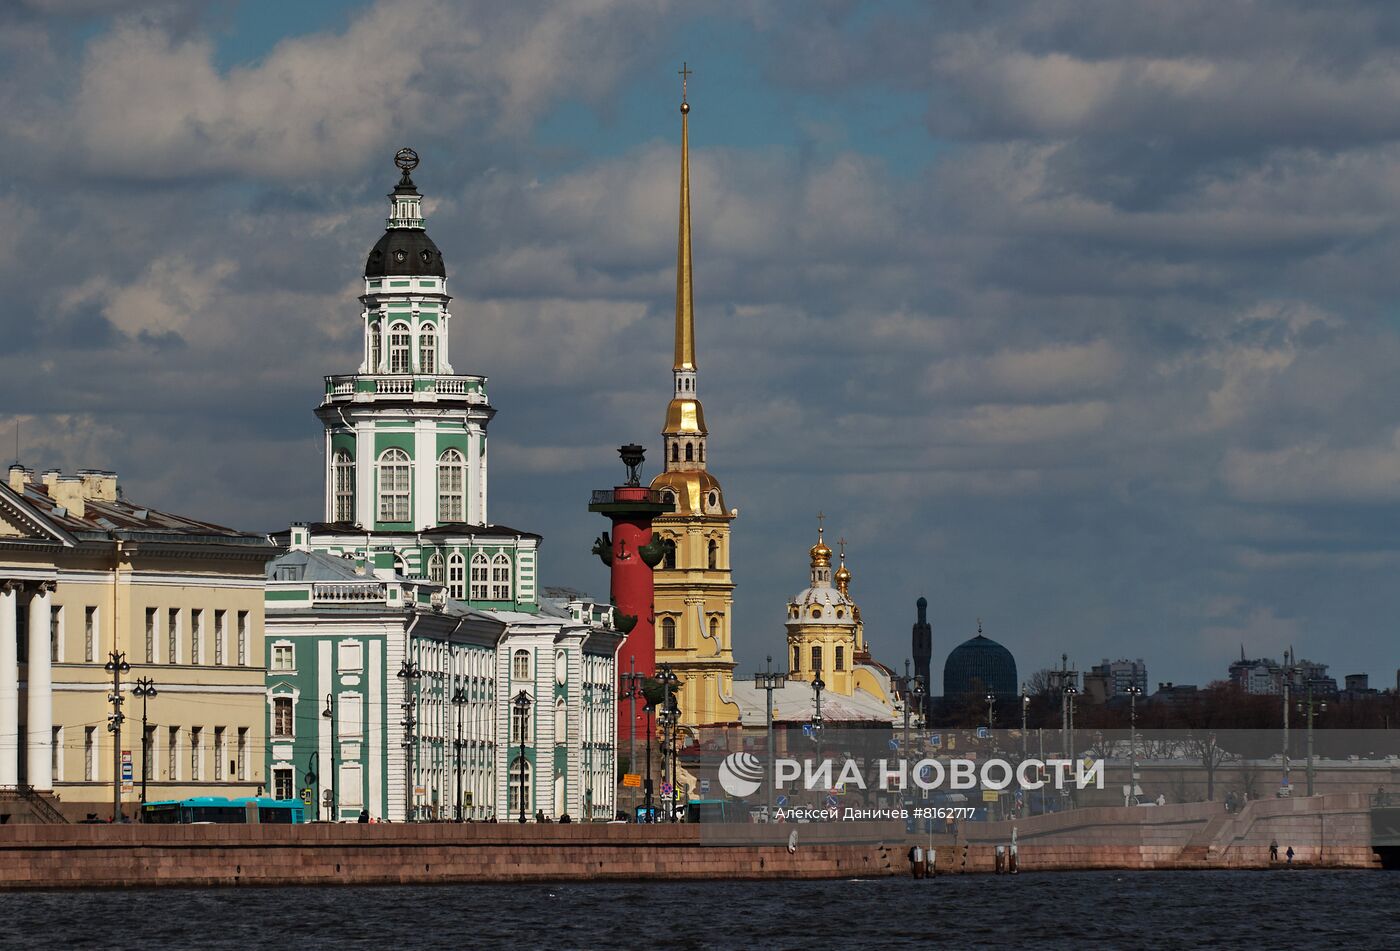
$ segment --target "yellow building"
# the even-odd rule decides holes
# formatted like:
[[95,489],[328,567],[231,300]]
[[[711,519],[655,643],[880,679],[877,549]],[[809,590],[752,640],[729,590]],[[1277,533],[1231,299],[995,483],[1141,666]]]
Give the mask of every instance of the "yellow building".
[[832,550],[823,541],[823,530],[819,527],[819,540],[810,550],[810,583],[788,603],[786,625],[790,664],[789,679],[810,684],[820,677],[823,692],[833,696],[852,697],[860,692],[894,709],[895,694],[892,670],[870,659],[859,608],[850,596],[849,587],[852,575],[845,563],[844,543],[839,568],[833,573],[831,566]]
[[[66,478],[53,469],[35,481],[32,472],[15,464],[0,488],[0,788],[52,793],[68,816],[111,815],[115,777],[127,815],[137,811],[144,772],[150,801],[199,795],[252,796],[263,786],[266,709],[263,615],[264,564],[276,551],[266,538],[141,507],[120,497],[115,474],[91,470]],[[112,723],[113,670],[107,669],[115,651],[129,668],[118,668],[121,723]],[[134,691],[142,678],[156,691],[144,698]],[[142,729],[143,702],[148,722],[143,756]]]
[[730,570],[730,524],[738,510],[726,510],[722,487],[707,468],[707,429],[697,389],[692,273],[688,155],[688,105],[683,96],[680,200],[675,331],[674,387],[662,433],[665,467],[651,486],[676,507],[673,512],[654,519],[653,531],[676,546],[655,572],[656,662],[670,664],[681,680],[679,700],[683,725],[694,727],[739,723],[740,711],[732,696],[734,662],[731,644],[731,623],[734,586]]

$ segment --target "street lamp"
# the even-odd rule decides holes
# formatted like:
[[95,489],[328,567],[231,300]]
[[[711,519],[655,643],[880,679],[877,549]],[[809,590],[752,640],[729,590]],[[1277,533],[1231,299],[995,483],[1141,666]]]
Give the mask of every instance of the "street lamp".
[[456,785],[456,808],[455,819],[460,823],[463,819],[462,768],[461,760],[464,743],[462,737],[463,716],[462,709],[468,699],[465,689],[459,686],[452,696],[451,701],[457,708],[457,736],[454,744]]
[[330,793],[329,812],[329,819],[334,822],[338,820],[338,798],[337,747],[338,742],[337,731],[337,719],[335,713],[335,696],[334,692],[326,694],[325,707],[322,712],[322,717],[329,720],[331,736],[331,759],[330,774],[326,789]]
[[529,719],[529,711],[532,704],[532,699],[526,690],[523,689],[512,699],[518,725],[520,750],[520,792],[519,823],[524,824],[526,820],[526,803],[527,795],[526,776],[527,772],[526,753],[526,741]]
[[[1063,687],[1063,700],[1065,713],[1064,724],[1066,729],[1067,757],[1072,763],[1075,759],[1074,742],[1074,702],[1079,690],[1074,684],[1068,684]],[[1070,790],[1065,790],[1071,801],[1075,798]]]
[[990,731],[994,726],[994,709],[996,698],[996,694],[989,693],[984,696],[988,706],[988,730]]
[[1130,783],[1129,796],[1132,797],[1131,801],[1135,802],[1138,794],[1138,769],[1136,739],[1136,714],[1135,710],[1137,698],[1143,694],[1143,688],[1134,684],[1128,687],[1126,691],[1130,698]]
[[784,688],[788,675],[784,672],[773,672],[772,667],[772,655],[767,655],[767,670],[754,674],[755,688],[766,691],[766,716],[768,767],[768,788],[766,821],[772,822],[774,817],[774,795],[776,784],[776,763],[773,726],[773,690]]
[[417,724],[416,711],[416,686],[423,676],[421,668],[415,661],[405,658],[396,676],[404,682],[404,698],[400,705],[405,714],[400,720],[404,730],[404,738],[401,745],[405,748],[405,821],[415,821],[414,809],[413,762],[417,744],[416,729]]
[[1028,712],[1031,701],[1031,698],[1027,692],[1024,683],[1022,686],[1020,699],[1021,713],[1021,728],[1023,744],[1023,760],[1028,757]]
[[657,720],[661,730],[661,773],[663,781],[663,796],[667,790],[667,770],[668,746],[671,765],[670,796],[667,809],[671,814],[666,821],[674,821],[675,769],[675,753],[673,744],[674,730],[678,717],[678,711],[668,704],[657,713]]
[[635,772],[636,764],[636,752],[635,729],[637,712],[636,707],[638,697],[643,696],[641,686],[643,675],[637,672],[635,668],[635,656],[629,658],[631,672],[619,675],[619,682],[627,684],[620,695],[620,699],[631,699],[631,705],[629,723],[629,748],[628,771]]
[[662,738],[662,772],[663,786],[666,781],[667,743],[668,730],[670,735],[671,789],[672,811],[674,819],[674,804],[676,793],[676,757],[674,728],[679,724],[679,708],[676,702],[675,693],[681,680],[669,663],[657,664],[655,678],[662,685],[662,711],[657,715],[663,729]]
[[109,653],[109,660],[104,666],[105,670],[112,674],[112,691],[107,699],[112,706],[112,713],[108,715],[108,730],[113,733],[114,740],[113,757],[113,822],[125,821],[121,810],[121,726],[125,718],[121,708],[123,702],[121,682],[121,675],[130,670],[130,665],[125,659],[125,653],[114,650]]
[[815,707],[812,722],[812,728],[816,745],[817,769],[820,773],[822,766],[822,732],[824,723],[821,708],[821,697],[826,685],[823,679],[817,674],[811,685],[815,696]]
[[1310,677],[1306,684],[1306,700],[1298,702],[1296,708],[1299,713],[1306,712],[1306,763],[1307,795],[1310,797],[1314,795],[1315,770],[1314,765],[1314,717],[1317,712],[1326,712],[1327,706],[1326,701],[1314,701],[1312,681]]
[[142,699],[142,768],[141,801],[143,807],[147,801],[147,785],[149,770],[149,731],[147,715],[147,705],[149,698],[156,696],[157,691],[153,681],[147,677],[136,678],[133,694]]

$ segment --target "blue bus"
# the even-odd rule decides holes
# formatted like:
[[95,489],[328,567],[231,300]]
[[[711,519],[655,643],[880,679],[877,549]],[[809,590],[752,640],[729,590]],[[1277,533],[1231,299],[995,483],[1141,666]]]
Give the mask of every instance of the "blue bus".
[[142,822],[156,824],[230,823],[235,824],[300,824],[306,821],[304,804],[300,799],[282,800],[265,797],[224,798],[220,797],[194,797],[186,799],[153,802],[143,805]]

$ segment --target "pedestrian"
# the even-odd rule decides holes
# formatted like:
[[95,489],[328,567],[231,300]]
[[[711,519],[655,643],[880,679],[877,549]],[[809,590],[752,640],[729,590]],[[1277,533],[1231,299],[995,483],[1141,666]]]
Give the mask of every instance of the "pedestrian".
[[1279,854],[1279,847],[1276,838],[1271,840],[1269,847],[1269,857],[1271,862],[1277,862]]
[[370,816],[367,809],[362,809],[358,818],[358,823],[363,824],[368,824],[370,821]]
[[1295,854],[1294,849],[1290,845],[1286,851],[1287,864],[1291,865]]

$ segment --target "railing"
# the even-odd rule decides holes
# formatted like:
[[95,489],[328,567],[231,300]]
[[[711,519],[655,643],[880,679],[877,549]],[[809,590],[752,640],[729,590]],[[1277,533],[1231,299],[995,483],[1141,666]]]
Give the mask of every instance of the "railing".
[[[615,500],[615,491],[611,489],[602,489],[600,490],[592,490],[590,504],[612,504]],[[625,501],[643,501],[658,503],[664,501],[660,491],[648,489],[644,499],[631,498]],[[629,491],[636,492],[635,488]]]
[[36,814],[45,822],[51,824],[68,824],[69,820],[63,813],[56,809],[47,796],[35,790],[31,785],[20,784],[15,787],[19,797],[29,804]]
[[354,602],[384,602],[387,598],[386,584],[374,582],[353,582],[333,583],[317,583],[313,585],[313,600],[319,602],[349,603]]
[[364,398],[383,395],[431,399],[444,398],[458,398],[470,403],[488,403],[484,389],[485,377],[462,375],[412,374],[370,375],[350,374],[325,377],[327,401]]

